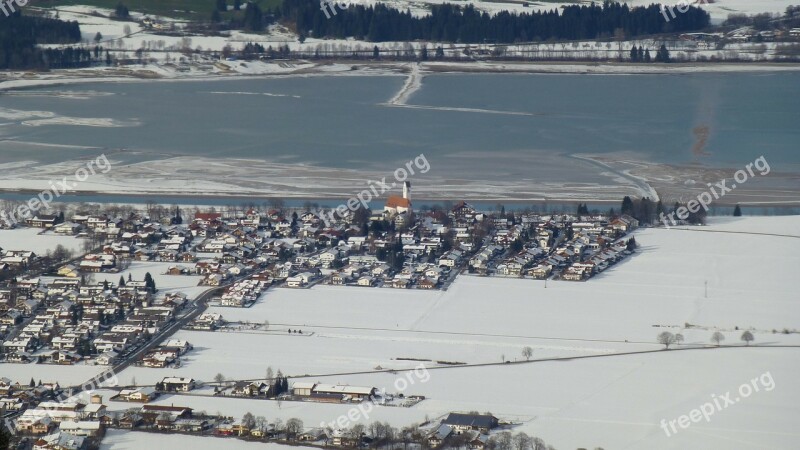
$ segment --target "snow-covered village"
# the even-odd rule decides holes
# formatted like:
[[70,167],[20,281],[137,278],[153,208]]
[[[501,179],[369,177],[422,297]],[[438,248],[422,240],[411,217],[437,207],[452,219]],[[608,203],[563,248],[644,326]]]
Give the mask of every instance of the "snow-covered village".
[[800,115],[800,7],[786,0],[677,2],[497,1],[124,0],[0,1],[0,450],[99,450],[311,448],[397,450],[797,449],[799,311],[796,275],[800,260],[800,169],[797,120]]

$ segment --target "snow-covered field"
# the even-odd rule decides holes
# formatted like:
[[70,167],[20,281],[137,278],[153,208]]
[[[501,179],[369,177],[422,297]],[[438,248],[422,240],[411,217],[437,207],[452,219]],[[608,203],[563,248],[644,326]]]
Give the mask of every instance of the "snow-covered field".
[[43,234],[39,234],[43,230],[35,228],[19,228],[11,230],[0,230],[0,247],[4,250],[26,250],[43,255],[49,250],[51,251],[55,249],[57,245],[61,245],[67,249],[79,254],[84,240],[73,236],[66,236],[60,235],[50,232]]
[[[272,333],[216,333],[182,332],[177,336],[194,342],[196,349],[178,370],[130,368],[119,375],[123,384],[135,376],[139,385],[173,373],[207,380],[220,371],[229,379],[262,377],[268,366],[291,375],[314,374],[306,380],[374,386],[391,392],[403,372],[344,375],[345,371],[372,371],[376,365],[386,368],[410,368],[419,363],[391,359],[401,357],[459,360],[470,363],[500,363],[502,355],[508,360],[521,360],[522,346],[534,347],[534,360],[554,356],[576,359],[473,367],[439,368],[429,362],[430,380],[408,388],[405,393],[424,395],[428,399],[411,408],[377,407],[369,420],[387,420],[399,427],[458,410],[490,411],[499,417],[519,423],[518,429],[541,437],[558,448],[683,449],[687,448],[790,449],[800,436],[793,425],[800,389],[792,380],[799,367],[797,334],[772,333],[773,329],[797,330],[800,314],[791,268],[800,264],[800,216],[784,217],[711,218],[712,226],[685,230],[645,229],[635,235],[641,247],[636,256],[587,283],[535,281],[461,276],[447,292],[429,292],[323,287],[306,290],[274,289],[251,309],[212,308],[230,320],[270,321]],[[168,396],[158,401],[241,417],[247,411],[270,419],[300,417],[310,426],[332,421],[347,410],[347,406],[190,396]],[[768,372],[775,389],[757,392],[676,434],[668,438],[659,425],[662,418],[669,421]],[[686,341],[678,351],[660,352],[655,336],[664,329],[685,334]],[[722,331],[732,348],[707,348],[714,330]],[[753,328],[757,347],[743,348],[738,338],[745,328]],[[300,328],[310,336],[288,336],[286,328]],[[125,448],[146,448],[135,438]],[[608,354],[650,350],[656,352],[619,355]],[[791,347],[763,348],[777,343]]]
[[197,275],[167,275],[165,274],[170,266],[193,267],[192,263],[168,262],[138,261],[133,261],[127,269],[118,273],[100,273],[94,274],[95,281],[99,282],[106,281],[116,284],[122,275],[127,281],[129,274],[133,280],[144,280],[146,273],[150,273],[154,280],[158,291],[155,297],[162,297],[167,294],[177,292],[183,292],[191,299],[209,288],[206,286],[198,286],[199,281],[204,277]]

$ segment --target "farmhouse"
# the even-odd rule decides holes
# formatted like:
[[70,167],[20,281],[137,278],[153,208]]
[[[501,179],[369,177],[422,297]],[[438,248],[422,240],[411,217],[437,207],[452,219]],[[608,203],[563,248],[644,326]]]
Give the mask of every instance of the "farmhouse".
[[165,377],[161,382],[164,391],[171,392],[186,392],[190,391],[195,388],[195,380],[190,378],[176,377]]
[[456,431],[461,432],[471,430],[486,434],[492,429],[498,427],[498,419],[492,415],[486,414],[474,414],[450,413],[442,422],[442,424],[452,426]]

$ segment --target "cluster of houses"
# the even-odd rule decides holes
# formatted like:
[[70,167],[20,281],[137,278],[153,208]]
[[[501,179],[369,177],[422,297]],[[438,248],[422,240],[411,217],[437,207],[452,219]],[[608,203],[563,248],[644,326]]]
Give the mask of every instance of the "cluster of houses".
[[0,250],[1,257],[0,258],[0,273],[11,271],[19,271],[24,270],[37,260],[38,256],[34,252],[25,250]]
[[463,413],[450,413],[446,418],[441,421],[440,425],[429,433],[426,438],[427,443],[429,447],[434,449],[443,447],[447,443],[458,437],[461,444],[473,450],[483,450],[489,442],[489,433],[499,426],[499,420],[491,414]]
[[273,281],[267,274],[258,274],[237,282],[227,288],[220,298],[219,303],[220,306],[236,307],[246,307],[254,304],[262,293],[266,291]]
[[2,347],[4,360],[10,362],[27,362],[69,364],[92,359],[98,364],[109,365],[114,363],[119,353],[146,341],[164,326],[174,320],[175,315],[187,302],[184,294],[168,294],[159,305],[153,305],[152,293],[142,281],[130,280],[124,284],[103,283],[84,283],[78,278],[56,278],[46,283],[42,277],[16,279],[0,290],[0,321],[4,337]]
[[638,226],[638,220],[626,215],[610,220],[604,215],[585,216],[521,214],[505,218],[494,218],[490,244],[486,245],[474,254],[469,261],[470,272],[486,275],[525,277],[536,279],[547,279],[551,277],[571,281],[583,281],[601,272],[630,254],[635,246],[630,245],[623,238]]
[[163,344],[148,352],[144,355],[139,363],[142,367],[159,368],[164,368],[170,366],[180,366],[180,357],[191,351],[193,347],[188,341],[175,339],[169,339]]
[[[138,403],[143,405],[121,411],[109,411],[101,395],[91,394],[88,402],[77,397],[58,400],[64,394],[57,384],[22,385],[0,377],[0,403],[3,411],[15,414],[14,427],[18,437],[33,437],[33,448],[49,450],[62,450],[66,448],[80,450],[96,448],[108,428],[113,428],[258,439],[279,439],[305,442],[309,444],[353,448],[368,444],[374,439],[366,433],[356,436],[352,431],[343,429],[305,428],[299,419],[291,419],[284,424],[280,422],[270,423],[262,417],[245,416],[242,420],[216,415],[197,414],[192,408],[171,404],[151,404],[163,392],[186,392],[195,388],[195,379],[165,376],[155,387],[143,387],[123,389],[111,400]],[[466,413],[451,413],[438,424],[420,434],[418,443],[436,449],[456,439],[474,449],[482,450],[487,445],[490,432],[500,426],[498,419],[490,414]],[[292,385],[292,394],[296,399],[339,403],[368,401],[377,394],[377,388],[332,384],[297,382]],[[234,395],[249,397],[268,395],[268,384],[240,382],[234,386]]]
[[214,331],[226,323],[222,315],[218,313],[206,312],[201,314],[191,322],[184,327],[187,329],[201,331]]
[[[17,406],[22,411],[13,422],[15,434],[19,437],[32,437],[32,448],[38,450],[87,450],[97,447],[111,421],[111,417],[101,395],[91,395],[87,403],[73,397],[60,402],[57,397],[63,394],[58,386],[42,384],[34,387],[26,387],[18,384],[10,385],[6,379],[0,379],[0,395],[4,395],[3,400],[7,398],[24,398],[22,406]],[[34,396],[29,398],[26,394]]]
[[[134,213],[124,220],[103,215],[78,215],[54,225],[49,219],[35,225],[52,228],[66,222],[106,236],[109,240],[99,252],[85,255],[79,264],[62,266],[57,272],[63,276],[46,285],[37,278],[18,277],[0,288],[0,333],[7,333],[26,318],[33,317],[20,333],[2,343],[7,360],[24,361],[44,344],[53,349],[48,355],[38,354],[36,359],[63,364],[75,362],[88,354],[104,354],[101,363],[112,361],[115,352],[123,351],[174,318],[174,311],[186,302],[185,296],[168,296],[163,305],[153,306],[153,291],[145,282],[132,280],[124,285],[80,284],[81,273],[117,270],[122,262],[133,260],[179,261],[193,265],[169,267],[169,275],[191,274],[204,276],[200,284],[215,286],[230,284],[220,298],[219,305],[239,307],[251,305],[267,287],[277,283],[296,288],[307,287],[323,280],[331,285],[429,289],[442,288],[465,268],[476,274],[583,281],[618,262],[633,250],[620,239],[639,225],[630,215],[612,218],[602,215],[543,215],[524,213],[485,214],[463,201],[448,210],[413,211],[406,192],[359,226],[354,211],[323,223],[315,212],[294,213],[289,217],[279,210],[260,211],[253,208],[226,214],[215,212],[197,212],[190,223],[154,222]],[[36,256],[30,251],[5,252],[7,264],[23,264]],[[222,322],[204,314],[190,325],[195,329],[214,330]],[[159,352],[147,364],[169,364],[171,358]],[[101,334],[100,326],[114,325]]]

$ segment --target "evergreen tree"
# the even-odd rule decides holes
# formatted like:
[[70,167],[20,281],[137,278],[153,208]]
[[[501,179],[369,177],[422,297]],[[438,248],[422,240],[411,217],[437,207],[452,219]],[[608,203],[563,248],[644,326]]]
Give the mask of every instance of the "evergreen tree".
[[36,384],[34,378],[31,378],[30,382],[29,383],[29,387],[32,388],[36,387]]
[[670,62],[670,57],[669,52],[666,47],[665,44],[662,44],[657,53],[656,57],[656,61],[659,62],[666,63]]
[[644,50],[643,46],[639,46],[638,53],[638,61],[640,62],[644,60]]
[[740,207],[741,206],[737,204],[734,209],[733,214],[734,217],[738,217],[742,216],[742,212]]
[[246,30],[251,31],[257,32],[261,31],[264,27],[263,19],[263,15],[262,11],[257,4],[253,2],[249,2],[246,8],[244,18],[244,25]]
[[219,11],[223,12],[227,11],[227,5],[226,0],[217,0],[216,3],[216,10]]
[[637,47],[635,45],[631,48],[630,53],[630,60],[633,62],[639,62],[638,53],[639,55]]
[[380,57],[380,50],[378,46],[376,44],[373,48],[373,59],[379,59]]
[[216,10],[212,11],[211,18],[210,17],[211,22],[216,23],[222,22],[221,21],[221,17],[220,13],[218,9],[214,9]]
[[650,63],[651,61],[651,57],[649,49],[648,48],[645,52],[644,60],[646,63]]
[[148,271],[145,275],[144,279],[145,285],[151,293],[155,293],[156,291],[156,287],[155,282],[149,272]]
[[124,287],[125,285],[125,280],[123,276],[121,274],[120,277],[118,284],[118,287]]
[[628,196],[625,196],[622,202],[620,214],[623,215],[629,215],[633,216],[634,214],[634,207],[632,199]]
[[123,3],[119,3],[116,7],[115,12],[115,17],[119,19],[126,19],[130,18],[130,14],[128,8]]

